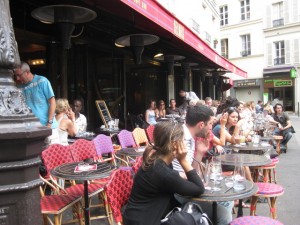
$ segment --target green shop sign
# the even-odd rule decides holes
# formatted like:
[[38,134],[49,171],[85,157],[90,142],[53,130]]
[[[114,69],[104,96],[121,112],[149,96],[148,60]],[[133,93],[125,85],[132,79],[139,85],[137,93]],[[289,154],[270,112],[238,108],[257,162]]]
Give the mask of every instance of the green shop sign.
[[292,86],[292,80],[277,80],[275,81],[274,82],[274,87],[279,87],[288,86]]
[[297,73],[296,68],[295,70],[294,68],[290,70],[290,77],[292,78],[296,78],[297,77]]

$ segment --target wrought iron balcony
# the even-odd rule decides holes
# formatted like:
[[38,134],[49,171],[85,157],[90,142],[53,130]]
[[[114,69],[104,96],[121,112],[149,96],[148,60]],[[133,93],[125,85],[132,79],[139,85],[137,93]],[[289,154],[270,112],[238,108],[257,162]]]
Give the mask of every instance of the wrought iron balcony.
[[282,58],[275,58],[274,61],[274,65],[278,65],[285,64],[285,57],[280,57]]
[[284,24],[284,20],[282,17],[281,19],[273,20],[273,27],[283,26]]
[[251,50],[250,49],[248,50],[241,51],[241,56],[244,57],[250,55],[251,55]]

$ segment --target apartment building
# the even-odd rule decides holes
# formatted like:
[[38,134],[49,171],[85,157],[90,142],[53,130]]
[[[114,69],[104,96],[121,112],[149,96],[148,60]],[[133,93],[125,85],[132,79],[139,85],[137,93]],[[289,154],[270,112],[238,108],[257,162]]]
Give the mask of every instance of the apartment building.
[[255,101],[262,99],[266,102],[275,98],[280,98],[283,102],[285,109],[291,111],[297,111],[297,105],[300,100],[299,79],[299,63],[300,17],[300,2],[297,0],[266,0],[262,1],[256,0],[219,0],[217,3],[219,7],[220,19],[220,23],[221,55],[229,60],[236,65],[244,70],[248,72],[248,79],[239,79],[238,77],[234,79],[234,85],[231,91],[231,95],[236,96],[238,99],[246,101],[251,99]]

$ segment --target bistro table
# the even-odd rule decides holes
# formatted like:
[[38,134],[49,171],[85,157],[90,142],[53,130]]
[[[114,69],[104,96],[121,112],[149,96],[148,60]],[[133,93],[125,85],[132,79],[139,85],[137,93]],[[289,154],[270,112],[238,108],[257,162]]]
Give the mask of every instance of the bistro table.
[[117,169],[116,168],[110,164],[101,162],[102,163],[93,163],[89,165],[97,165],[97,168],[94,170],[83,171],[79,172],[75,172],[75,170],[80,162],[76,162],[78,163],[71,163],[63,164],[57,167],[50,171],[51,175],[52,175],[59,178],[71,180],[84,181],[84,199],[85,205],[84,209],[85,221],[85,225],[89,225],[90,223],[89,207],[88,190],[88,181],[91,180],[104,178],[110,176],[113,170]]
[[241,145],[242,144],[231,145],[227,146],[227,147],[232,149],[233,151],[241,153],[256,154],[264,154],[273,147],[273,146],[267,143],[261,143],[259,144],[250,144],[252,145],[247,144]]
[[69,137],[68,139],[68,143],[70,144],[74,143],[77,139],[84,139],[89,141],[93,140],[96,136],[96,134],[92,132],[83,132],[85,133],[77,134],[77,135],[73,137]]
[[229,165],[234,166],[237,158],[238,158],[241,160],[242,160],[244,166],[250,166],[248,167],[255,166],[260,166],[269,164],[273,161],[272,160],[264,155],[248,154],[237,153],[235,154],[228,154],[220,155],[221,164],[225,165]]
[[[245,189],[240,191],[236,191],[233,187],[229,187],[228,189],[224,183],[224,178],[221,182],[221,190],[219,191],[205,190],[205,192],[198,197],[193,197],[192,200],[199,201],[201,201],[212,202],[213,212],[213,225],[217,224],[217,202],[228,201],[232,201],[249,197],[257,193],[258,189],[257,185],[251,181],[245,180]],[[242,206],[242,201],[239,201],[238,212],[238,217],[243,215]]]
[[142,156],[146,147],[147,146],[140,146],[142,147],[130,148],[123,148],[115,153],[117,156],[134,157]]

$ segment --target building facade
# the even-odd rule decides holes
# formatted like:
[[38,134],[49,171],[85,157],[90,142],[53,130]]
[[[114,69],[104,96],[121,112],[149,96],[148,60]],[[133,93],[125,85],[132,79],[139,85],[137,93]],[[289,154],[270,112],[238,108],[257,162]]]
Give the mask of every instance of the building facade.
[[296,0],[268,0],[264,1],[252,0],[241,0],[237,1],[219,0],[217,5],[219,6],[221,31],[220,35],[221,43],[221,55],[234,63],[248,73],[248,79],[246,80],[234,77],[234,87],[231,91],[231,94],[241,100],[246,100],[250,99],[256,101],[260,99],[265,102],[272,101],[276,98],[282,100],[286,111],[298,111],[297,105],[300,99],[299,82],[299,62],[300,14],[300,2]]

